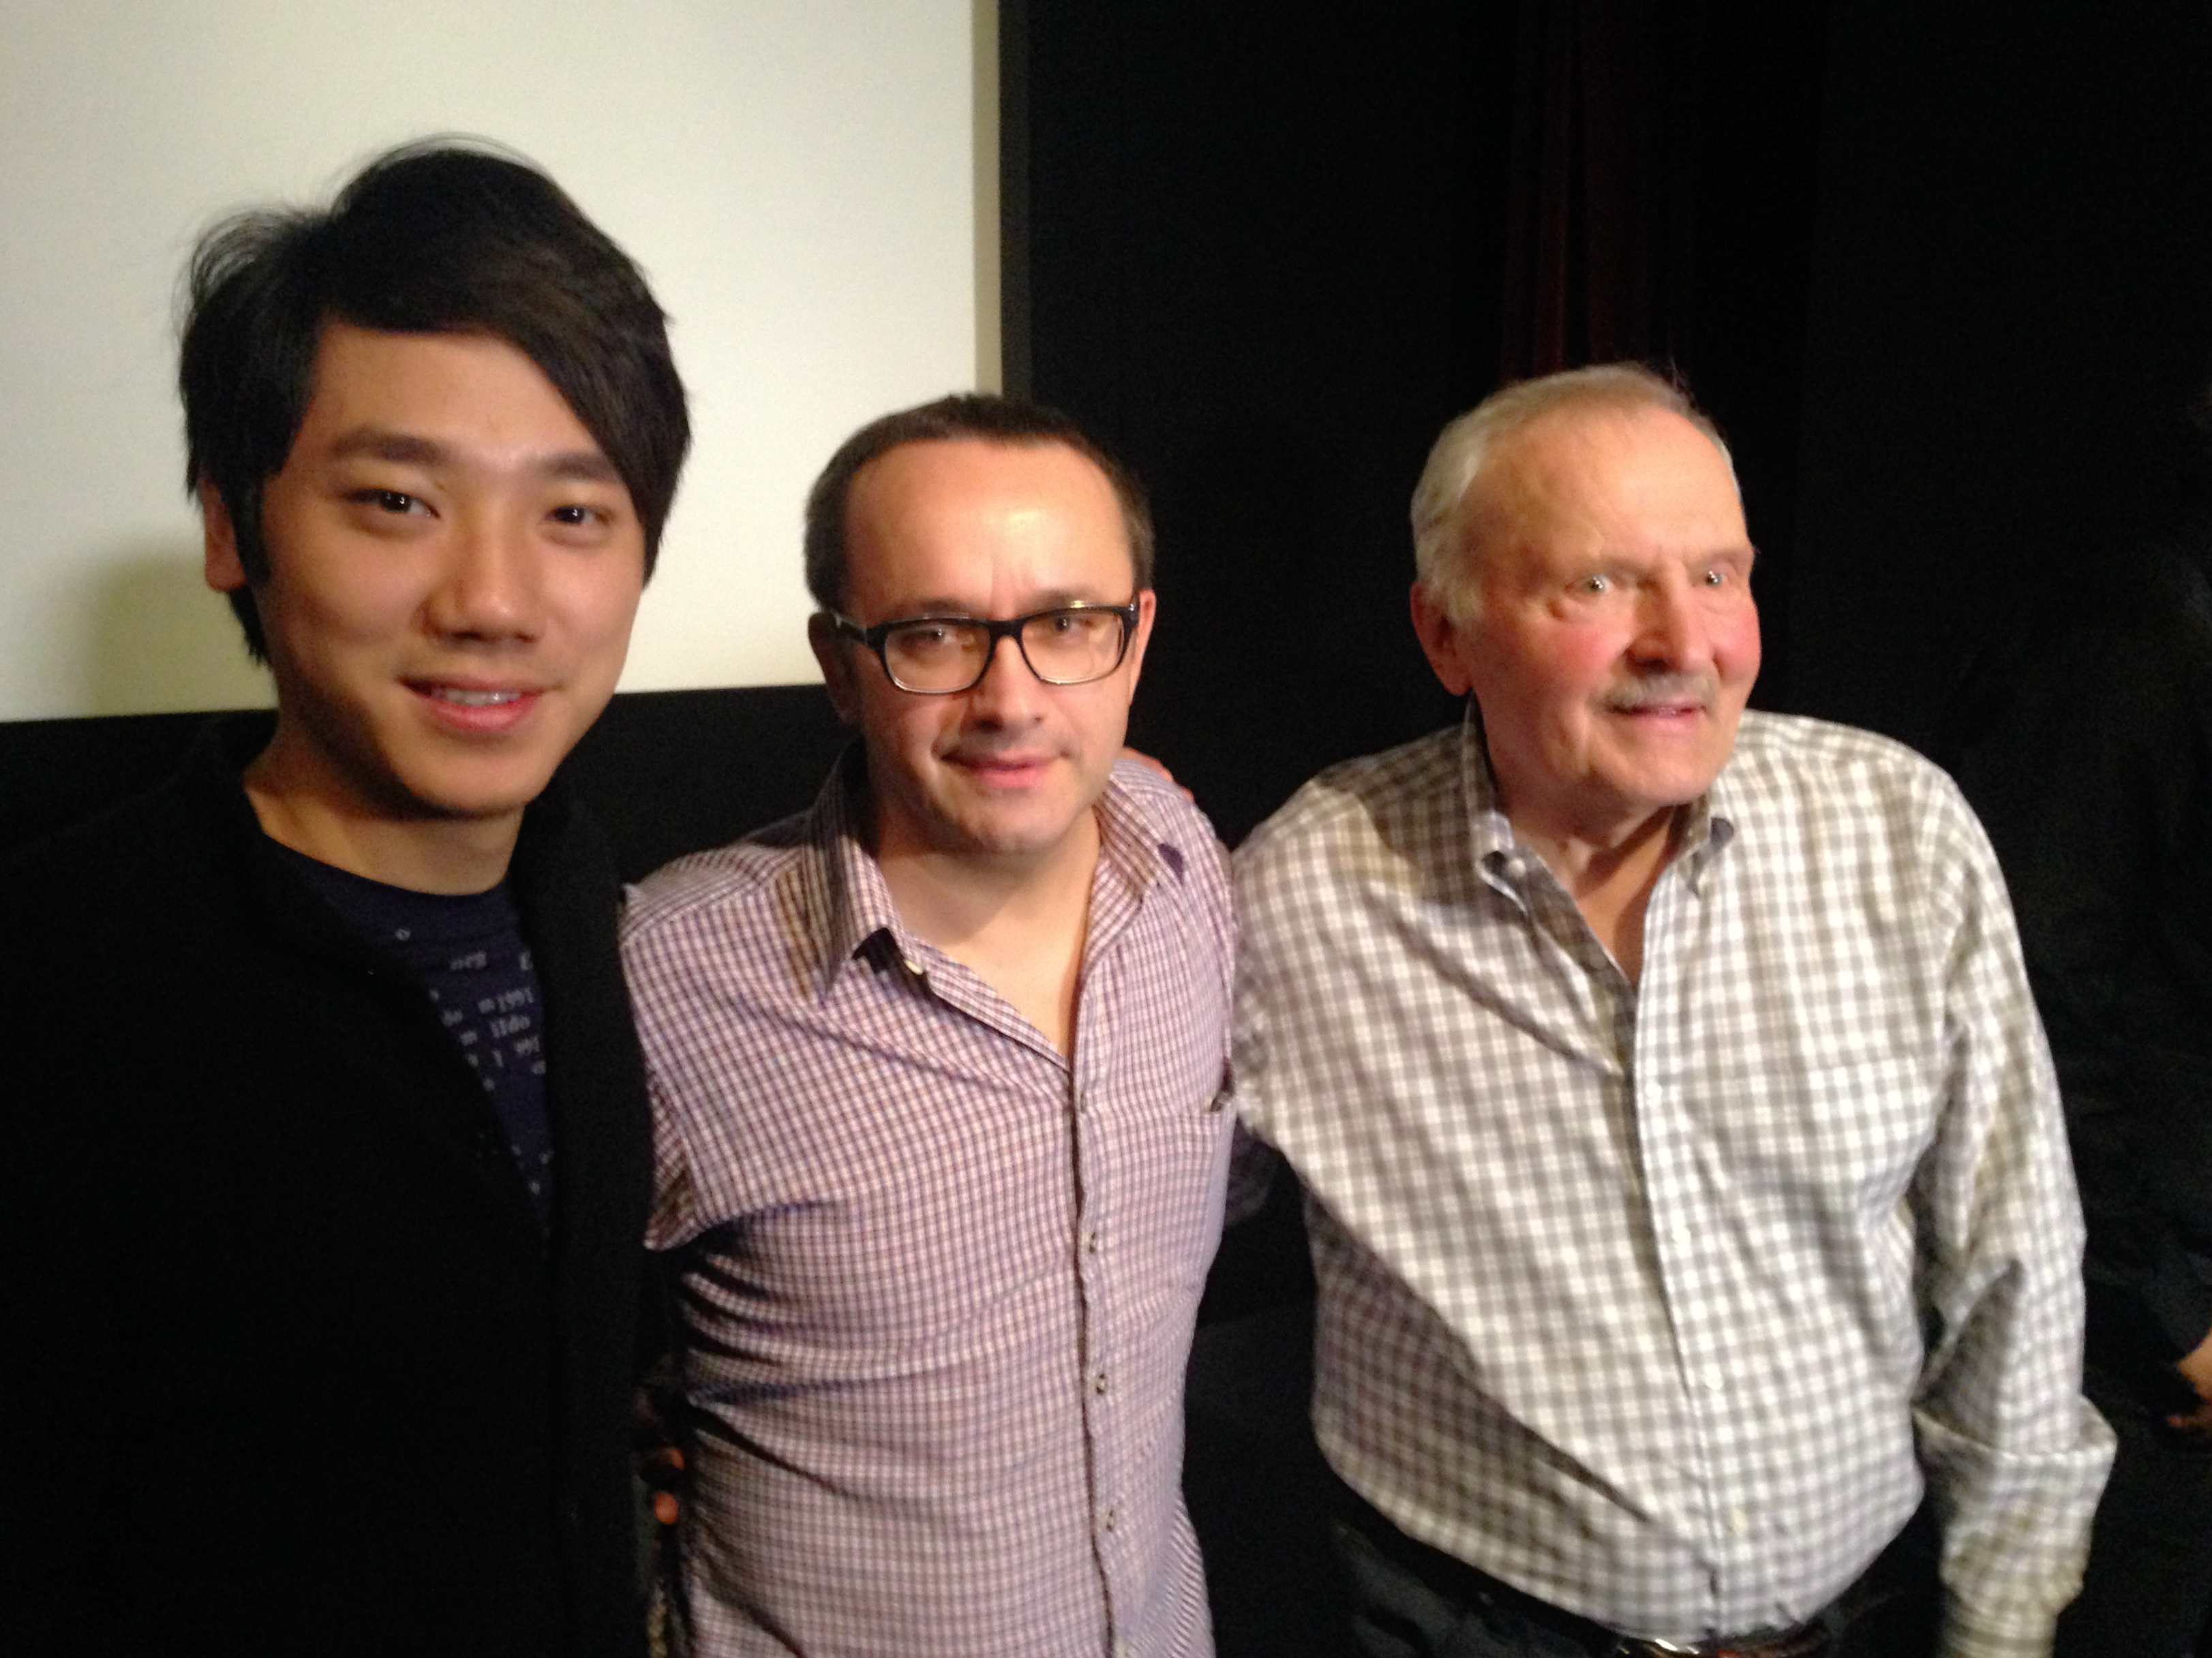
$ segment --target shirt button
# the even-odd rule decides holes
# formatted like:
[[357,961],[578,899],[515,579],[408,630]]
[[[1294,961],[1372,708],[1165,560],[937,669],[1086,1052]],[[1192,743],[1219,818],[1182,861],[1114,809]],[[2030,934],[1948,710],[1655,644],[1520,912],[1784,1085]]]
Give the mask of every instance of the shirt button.
[[1701,1385],[1708,1393],[1717,1394],[1725,1390],[1723,1376],[1717,1371],[1708,1371],[1701,1378]]
[[1091,1381],[1091,1384],[1094,1394],[1103,1395],[1108,1390],[1108,1375],[1102,1370],[1094,1373]]
[[1728,1528],[1732,1534],[1740,1538],[1747,1534],[1750,1528],[1749,1517],[1744,1509],[1739,1507],[1729,1509],[1727,1516]]
[[1101,1247],[1099,1232],[1096,1228],[1085,1230],[1082,1237],[1082,1248],[1085,1254],[1095,1255],[1099,1252]]
[[1118,1514],[1115,1509],[1109,1507],[1102,1512],[1099,1521],[1100,1529],[1104,1532],[1112,1533],[1118,1524]]

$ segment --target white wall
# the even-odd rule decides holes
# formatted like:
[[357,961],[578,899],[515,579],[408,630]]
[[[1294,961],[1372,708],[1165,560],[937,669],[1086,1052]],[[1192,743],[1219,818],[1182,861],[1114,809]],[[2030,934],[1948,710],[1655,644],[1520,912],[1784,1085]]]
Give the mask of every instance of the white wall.
[[227,607],[200,584],[198,525],[183,492],[181,426],[173,388],[175,279],[198,230],[228,209],[272,199],[323,199],[362,160],[394,142],[438,131],[488,134],[539,161],[645,269],[664,305],[692,403],[696,444],[632,647],[626,689],[811,680],[797,537],[805,486],[846,432],[880,411],[996,378],[990,0],[0,0],[0,483],[9,519],[0,548],[0,720],[245,705],[268,700],[264,677],[247,666]]

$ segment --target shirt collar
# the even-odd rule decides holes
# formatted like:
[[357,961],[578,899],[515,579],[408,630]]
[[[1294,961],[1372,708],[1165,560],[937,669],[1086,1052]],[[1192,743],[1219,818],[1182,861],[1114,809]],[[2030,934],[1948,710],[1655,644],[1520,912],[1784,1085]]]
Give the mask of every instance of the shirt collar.
[[1736,759],[1733,750],[1706,792],[1687,807],[1678,833],[1680,848],[1676,859],[1693,891],[1708,865],[1735,838],[1737,816],[1744,804],[1744,792],[1735,779]]
[[[807,816],[805,837],[815,855],[809,860],[814,890],[804,913],[817,919],[812,931],[820,993],[826,996],[846,965],[866,950],[874,938],[884,935],[896,957],[913,969],[923,944],[902,923],[879,865],[865,844],[868,797],[865,750],[858,740],[849,743],[825,781]],[[1115,777],[1098,802],[1101,886],[1095,893],[1091,932],[1101,935],[1112,918],[1134,909],[1153,882],[1170,872],[1181,875],[1183,855],[1164,830],[1154,802]]]
[[1469,827],[1471,856],[1475,868],[1484,868],[1491,854],[1509,853],[1515,844],[1514,830],[1502,805],[1496,779],[1488,757],[1482,715],[1474,696],[1467,697],[1461,738],[1461,764],[1463,792]]
[[816,890],[804,914],[815,919],[813,934],[820,992],[826,996],[843,967],[875,936],[888,933],[902,957],[911,960],[912,950],[901,933],[896,907],[875,859],[866,850],[866,789],[865,750],[857,740],[848,743],[820,790],[806,819],[806,841],[813,853],[807,865]]

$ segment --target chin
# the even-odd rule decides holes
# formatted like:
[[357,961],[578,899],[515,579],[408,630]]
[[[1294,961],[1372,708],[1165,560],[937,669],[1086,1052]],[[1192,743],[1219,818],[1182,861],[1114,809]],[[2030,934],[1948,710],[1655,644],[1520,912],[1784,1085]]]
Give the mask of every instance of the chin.
[[1079,814],[1051,813],[1024,813],[1018,817],[1004,816],[970,819],[961,826],[964,841],[974,852],[992,856],[1025,857],[1048,853],[1065,842],[1074,831]]
[[541,794],[551,778],[550,768],[532,767],[494,774],[401,777],[396,780],[400,790],[422,815],[453,820],[497,819],[519,814]]
[[1048,853],[1067,839],[1067,830],[1054,833],[1011,829],[977,829],[964,836],[968,849],[980,855],[993,857],[1024,858]]
[[1675,779],[1643,779],[1622,793],[1625,798],[1631,800],[1644,811],[1670,811],[1692,804],[1707,791],[1715,774]]

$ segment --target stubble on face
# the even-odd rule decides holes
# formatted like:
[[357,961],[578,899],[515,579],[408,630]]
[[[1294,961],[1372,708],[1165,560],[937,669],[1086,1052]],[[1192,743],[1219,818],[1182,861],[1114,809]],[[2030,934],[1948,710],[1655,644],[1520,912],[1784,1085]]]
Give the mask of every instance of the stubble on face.
[[[968,692],[925,696],[891,686],[871,653],[847,645],[823,662],[848,718],[860,727],[868,752],[878,857],[930,857],[957,869],[1015,875],[1096,844],[1091,812],[1119,750],[1152,618],[1152,594],[1138,594],[1141,618],[1120,668],[1104,679],[1077,686],[1048,686],[1035,677],[1011,640],[1000,641],[983,681]],[[1110,485],[1093,463],[1063,445],[962,439],[903,445],[870,462],[854,480],[848,510],[847,611],[862,624],[928,615],[1003,619],[1069,604],[1127,604],[1134,583],[1124,521]]]

